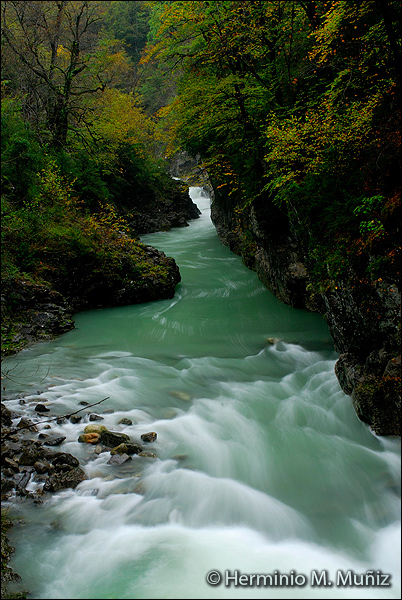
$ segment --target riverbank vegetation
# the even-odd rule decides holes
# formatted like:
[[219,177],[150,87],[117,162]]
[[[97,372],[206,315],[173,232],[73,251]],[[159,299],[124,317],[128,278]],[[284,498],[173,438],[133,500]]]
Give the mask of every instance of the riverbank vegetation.
[[[164,220],[162,228],[181,223],[175,212],[177,202],[188,196],[166,172],[159,151],[160,142],[155,132],[155,122],[144,112],[135,88],[137,63],[148,31],[146,2],[125,2],[122,15],[120,2],[9,2],[2,2],[2,102],[1,106],[2,206],[2,310],[3,320],[2,350],[4,354],[20,349],[27,340],[20,327],[32,331],[32,319],[41,307],[38,298],[45,287],[64,296],[73,310],[94,306],[134,302],[172,295],[179,274],[174,262],[140,244],[137,237],[137,220],[144,213],[173,212],[173,218]],[[28,297],[16,292],[22,287],[43,290]],[[49,320],[41,327],[51,335]],[[65,327],[72,327],[72,320],[65,317]]]
[[294,306],[307,306],[324,313],[341,359],[337,366],[337,375],[345,392],[352,395],[358,415],[380,434],[400,432],[400,376],[394,368],[400,364],[400,185],[401,179],[400,112],[400,4],[391,0],[345,1],[292,1],[242,2],[155,2],[151,18],[151,38],[143,61],[168,66],[176,74],[178,93],[168,105],[160,109],[160,126],[168,135],[172,151],[179,147],[201,156],[211,178],[215,194],[211,214],[220,236],[280,299]]
[[[126,291],[128,281],[150,281],[148,292],[160,277],[178,281],[164,262],[158,276],[155,260],[145,261],[135,233],[185,224],[177,214],[166,218],[166,198],[173,208],[181,192],[165,172],[167,163],[160,160],[183,150],[199,161],[215,192],[212,215],[219,234],[276,295],[293,306],[304,306],[325,312],[337,351],[350,357],[340,378],[345,390],[363,389],[366,376],[374,375],[396,386],[401,383],[392,368],[400,348],[400,60],[401,56],[400,3],[393,0],[323,1],[304,0],[243,2],[221,1],[111,2],[46,2],[6,1],[2,3],[2,155],[3,275],[6,281],[35,281],[68,295],[67,281],[80,281],[73,295],[78,298],[84,289],[98,298],[104,295],[104,280]],[[105,292],[106,303],[138,300],[138,295]],[[5,335],[11,346],[14,335],[9,328]],[[4,314],[13,312],[9,302]]]
[[355,261],[365,262],[365,276],[375,279],[398,265],[400,173],[400,3],[385,0],[361,2],[176,2],[156,3],[152,16],[154,37],[144,61],[158,61],[178,73],[178,94],[170,105],[162,109],[163,123],[169,123],[172,144],[201,155],[219,194],[228,196],[246,230],[250,206],[273,204],[286,214],[304,250],[313,280],[319,289],[334,285],[337,278],[345,274]]

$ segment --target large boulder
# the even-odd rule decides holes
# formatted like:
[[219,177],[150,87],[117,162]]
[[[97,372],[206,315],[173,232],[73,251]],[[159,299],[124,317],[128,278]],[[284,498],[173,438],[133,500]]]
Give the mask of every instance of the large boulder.
[[111,448],[118,446],[123,443],[130,442],[130,437],[127,435],[122,433],[114,432],[106,430],[103,430],[100,435],[99,443]]
[[68,471],[54,474],[46,480],[44,487],[44,491],[57,492],[61,490],[70,488],[74,489],[83,481],[87,479],[85,472],[79,467],[75,467]]

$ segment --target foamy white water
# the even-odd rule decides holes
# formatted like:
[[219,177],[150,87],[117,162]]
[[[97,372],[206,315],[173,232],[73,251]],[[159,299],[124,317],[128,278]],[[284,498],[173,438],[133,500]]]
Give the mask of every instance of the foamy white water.
[[[144,236],[144,240],[176,258],[183,277],[172,300],[78,314],[75,330],[50,343],[39,344],[6,361],[5,368],[13,368],[15,400],[8,403],[13,410],[33,413],[37,401],[46,402],[54,415],[78,410],[80,401],[95,402],[108,396],[105,402],[91,410],[104,416],[103,425],[137,439],[146,431],[157,431],[157,442],[148,445],[158,459],[137,457],[118,468],[107,464],[110,453],[93,454],[93,447],[76,442],[89,417],[79,424],[52,424],[52,431],[67,436],[62,448],[79,458],[89,478],[77,488],[51,496],[43,506],[17,505],[18,512],[27,523],[14,534],[17,551],[13,563],[34,598],[400,598],[400,467],[399,442],[374,436],[356,417],[350,400],[340,389],[334,373],[336,356],[323,317],[285,306],[275,299],[229,250],[220,244],[209,218],[209,201],[199,188],[191,188],[191,194],[203,214],[187,228]],[[341,579],[363,574],[370,570],[390,574],[391,586],[344,586]],[[272,575],[272,586],[233,585],[235,573]],[[275,575],[306,577],[306,585],[275,585]],[[218,585],[209,585],[205,577],[213,570],[233,578]],[[325,569],[331,586],[311,586],[312,572],[319,578]],[[21,407],[17,394],[25,389],[27,404]],[[118,424],[124,416],[133,420],[132,426]],[[266,339],[275,337],[282,340],[272,345]]]

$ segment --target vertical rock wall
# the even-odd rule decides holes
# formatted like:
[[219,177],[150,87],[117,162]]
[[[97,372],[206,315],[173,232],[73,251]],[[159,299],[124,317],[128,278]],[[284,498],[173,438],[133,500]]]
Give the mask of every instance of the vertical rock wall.
[[400,435],[400,343],[400,294],[399,281],[391,274],[376,282],[369,281],[352,268],[346,277],[330,289],[319,294],[313,291],[301,245],[290,225],[288,218],[276,207],[266,202],[263,206],[255,203],[246,210],[240,211],[215,189],[214,200],[212,206],[212,219],[222,242],[234,252],[241,255],[245,264],[256,271],[260,279],[280,300],[294,307],[304,307],[324,314],[337,351],[340,355],[335,370],[341,386],[345,393],[351,396],[357,415],[379,435]]

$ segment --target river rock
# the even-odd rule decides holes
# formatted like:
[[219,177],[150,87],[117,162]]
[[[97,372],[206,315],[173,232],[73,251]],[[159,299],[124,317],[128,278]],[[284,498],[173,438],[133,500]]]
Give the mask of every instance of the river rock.
[[157,454],[153,452],[149,451],[141,451],[139,454],[139,456],[147,458],[151,458],[154,459],[158,458]]
[[82,421],[82,416],[80,415],[71,415],[69,419],[71,423],[76,424]]
[[170,395],[175,397],[181,400],[186,401],[191,401],[192,397],[191,395],[185,392],[172,390],[170,393]]
[[21,418],[17,425],[17,428],[22,429],[22,428],[27,429],[28,429],[31,431],[37,431],[37,429],[33,423],[29,420],[25,418]]
[[78,459],[69,453],[61,452],[59,453],[55,453],[55,455],[49,458],[54,466],[62,465],[66,465],[64,464],[74,467],[78,467],[79,463]]
[[157,438],[157,433],[155,432],[149,432],[141,435],[141,439],[145,442],[149,443],[154,442]]
[[85,472],[79,467],[76,467],[66,472],[58,473],[53,474],[45,483],[44,487],[44,491],[48,491],[55,492],[62,490],[60,489],[76,488],[78,484],[87,479]]
[[100,439],[100,434],[95,432],[90,432],[92,433],[85,433],[80,435],[78,439],[78,442],[82,443],[97,444]]
[[179,454],[181,455],[177,455],[173,456],[173,460],[182,461],[184,461],[188,459],[189,457],[189,455],[183,454]]
[[111,448],[118,446],[122,443],[130,442],[130,438],[128,435],[121,433],[108,431],[106,429],[101,432],[99,442],[104,445]]
[[120,465],[128,461],[128,460],[132,460],[130,455],[123,453],[121,454],[114,454],[109,460],[107,464],[114,465]]
[[50,412],[50,409],[48,408],[43,404],[37,404],[34,410],[37,412]]
[[3,474],[2,473],[1,482],[1,493],[2,497],[6,497],[8,493],[12,491],[13,490],[15,486],[15,482],[14,481],[11,477],[3,476]]
[[101,416],[94,413],[91,413],[89,416],[89,420],[92,421],[99,421],[104,420],[104,417]]
[[14,479],[16,488],[17,488],[17,491],[23,491],[28,483],[30,482],[32,472],[26,471],[25,472],[21,472],[16,474],[13,479]]
[[55,446],[59,445],[64,442],[64,441],[66,438],[66,436],[52,436],[45,440],[44,444],[48,446]]
[[112,455],[117,454],[121,454],[125,453],[129,455],[136,454],[140,454],[138,453],[142,452],[142,447],[136,444],[132,443],[123,443],[118,446],[112,449],[111,452]]
[[35,462],[34,467],[35,471],[39,474],[43,474],[48,472],[51,466],[47,461],[43,460],[44,461],[39,461]]
[[133,421],[131,419],[127,418],[122,418],[118,423],[118,424],[127,425],[129,426],[133,424]]
[[146,491],[146,490],[145,486],[143,482],[139,482],[135,487],[134,489],[134,493],[140,495],[145,495]]
[[1,405],[1,425],[4,426],[11,426],[12,424],[11,412],[2,402]]
[[38,461],[42,459],[45,455],[45,451],[40,445],[39,447],[33,444],[29,444],[23,451],[19,459],[19,464],[26,466],[32,466]]
[[15,460],[6,457],[3,462],[5,467],[11,468],[13,471],[18,472],[19,470],[19,465]]
[[96,433],[100,434],[104,431],[107,431],[107,429],[104,425],[94,424],[88,424],[84,429],[84,433]]

